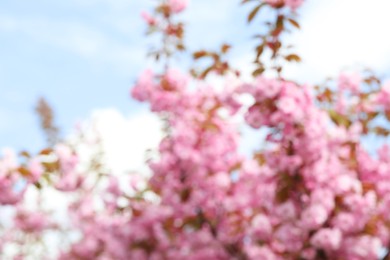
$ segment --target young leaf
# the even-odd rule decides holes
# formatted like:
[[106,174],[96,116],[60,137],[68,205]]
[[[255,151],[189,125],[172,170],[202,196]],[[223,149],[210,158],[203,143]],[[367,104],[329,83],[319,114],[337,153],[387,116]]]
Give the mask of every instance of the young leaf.
[[338,113],[334,110],[329,110],[328,113],[331,119],[336,125],[340,126],[344,126],[348,128],[351,124],[351,122],[348,118],[348,117]]
[[292,54],[285,56],[285,58],[286,60],[292,62],[290,61],[300,62],[301,60],[301,59],[298,55],[294,54]]
[[226,53],[230,50],[231,46],[228,44],[223,44],[221,47],[221,51],[224,55]]
[[259,60],[259,59],[262,54],[264,50],[264,45],[262,44],[256,47],[256,61]]
[[255,77],[261,75],[265,70],[265,68],[261,66],[262,67],[257,68],[256,70],[252,72],[253,77]]
[[300,29],[300,25],[299,24],[296,20],[289,18],[288,20],[292,25],[298,29]]
[[202,50],[203,51],[198,51],[193,53],[193,57],[194,59],[198,59],[207,55],[207,52]]
[[241,3],[242,4],[249,3],[247,2],[253,1],[255,0],[242,0]]
[[254,18],[257,14],[261,7],[262,7],[266,4],[263,3],[257,6],[252,10],[248,16],[248,23],[250,23]]

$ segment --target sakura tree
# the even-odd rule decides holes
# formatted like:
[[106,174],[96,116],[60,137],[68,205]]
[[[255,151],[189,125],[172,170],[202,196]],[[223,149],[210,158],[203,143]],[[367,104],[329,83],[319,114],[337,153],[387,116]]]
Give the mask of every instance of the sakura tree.
[[[185,26],[176,16],[187,8],[187,0],[159,1],[153,12],[142,13],[150,32],[161,35],[161,44],[150,52],[151,56],[164,65],[161,71],[144,70],[131,90],[131,95],[139,101],[148,103],[152,112],[158,114],[165,124],[164,133],[156,155],[147,161],[152,173],[148,179],[137,176],[114,176],[103,164],[101,154],[97,152],[86,162],[80,159],[81,146],[99,147],[99,139],[87,140],[81,133],[74,143],[59,143],[35,156],[22,152],[20,160],[9,150],[0,161],[0,204],[14,209],[13,222],[1,229],[3,233],[0,245],[4,248],[11,245],[18,251],[14,256],[18,259],[28,259],[32,255],[49,256],[44,246],[51,232],[65,241],[49,258],[70,259],[338,259],[388,259],[383,254],[390,246],[390,147],[384,143],[376,152],[369,152],[362,142],[368,135],[383,139],[389,135],[390,105],[390,83],[382,81],[369,70],[352,73],[342,72],[339,77],[320,84],[299,84],[283,77],[283,67],[286,62],[300,62],[300,57],[290,51],[283,38],[286,32],[299,27],[297,13],[303,1],[295,0],[243,0],[242,4],[254,5],[247,18],[250,23],[265,10],[274,14],[273,20],[265,21],[261,34],[256,35],[259,41],[255,49],[255,68],[252,79],[241,78],[242,72],[234,67],[224,55],[233,47],[224,43],[218,51],[199,50],[192,53],[195,62],[201,59],[211,60],[211,65],[186,71],[169,66],[169,58],[179,51],[186,51],[184,36]],[[259,141],[264,131],[267,135],[250,157],[240,151],[239,146],[243,136],[241,130],[244,125],[259,132]],[[40,206],[45,197],[57,193],[66,195],[66,220],[55,218],[55,214]],[[30,209],[26,203],[30,190],[34,190],[37,207]],[[217,89],[209,78],[218,74],[225,83],[222,89]]]

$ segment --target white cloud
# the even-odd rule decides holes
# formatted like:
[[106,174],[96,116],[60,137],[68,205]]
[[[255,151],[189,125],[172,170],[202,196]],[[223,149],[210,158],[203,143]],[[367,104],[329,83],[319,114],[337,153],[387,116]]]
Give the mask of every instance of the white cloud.
[[86,122],[88,128],[86,135],[92,135],[95,130],[101,138],[107,164],[114,174],[122,174],[131,171],[139,171],[140,174],[144,174],[148,171],[145,162],[145,157],[147,149],[156,149],[163,135],[161,122],[157,116],[150,113],[142,112],[129,117],[125,116],[115,109],[101,109],[93,112],[91,117]]
[[388,12],[390,5],[390,1],[374,0],[369,2],[362,0],[345,0],[341,1],[333,0],[327,1],[309,1],[303,6],[301,19],[302,30],[295,32],[292,38],[297,48],[296,49],[303,59],[302,65],[294,66],[289,68],[288,75],[298,79],[302,79],[311,81],[315,80],[317,81],[329,76],[335,76],[341,70],[349,67],[358,66],[368,66],[382,72],[390,65],[388,58],[390,55],[390,38],[387,34],[387,29],[390,19]]

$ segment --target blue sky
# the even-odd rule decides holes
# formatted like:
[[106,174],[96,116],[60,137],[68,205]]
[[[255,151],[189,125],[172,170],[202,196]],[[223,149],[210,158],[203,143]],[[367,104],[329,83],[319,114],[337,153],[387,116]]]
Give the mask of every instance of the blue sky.
[[134,4],[126,4],[123,0],[123,6],[114,6],[103,1],[89,1],[64,1],[60,2],[46,1],[1,1],[0,6],[0,58],[0,93],[0,146],[10,146],[18,148],[35,148],[43,145],[43,139],[39,131],[36,117],[33,113],[34,104],[39,95],[44,95],[54,107],[59,125],[67,131],[77,120],[85,118],[94,108],[115,107],[125,112],[130,112],[136,108],[129,100],[128,91],[136,75],[145,65],[143,61],[142,36],[143,26],[138,16],[141,6]]
[[[128,117],[145,112],[145,107],[129,99],[129,90],[139,73],[152,64],[144,58],[150,42],[144,36],[145,27],[139,16],[141,11],[149,8],[154,1],[140,0],[74,0],[60,1],[38,0],[34,1],[22,0],[18,1],[2,0],[0,4],[0,147],[6,146],[21,149],[37,150],[45,144],[33,108],[38,97],[44,95],[55,108],[57,123],[67,133],[77,121],[88,118],[95,109],[115,108]],[[298,52],[302,54],[304,61],[300,68],[294,65],[287,68],[286,75],[301,81],[320,82],[324,76],[334,75],[340,69],[347,65],[366,64],[378,70],[384,76],[390,64],[390,40],[380,36],[388,23],[386,12],[390,7],[387,1],[373,0],[369,7],[364,0],[321,1],[308,0],[301,12],[303,29],[291,37],[291,41],[296,43]],[[245,26],[245,17],[249,7],[240,7],[237,0],[193,0],[187,13],[181,17],[188,25],[187,45],[192,50],[204,47],[214,48],[224,41],[234,43],[232,58],[240,67],[247,66],[253,44],[250,39],[254,26],[249,27]],[[177,63],[187,63],[186,59],[182,57]]]
[[[116,0],[117,1],[101,0],[94,1],[84,0],[50,1],[46,0],[28,1],[16,1],[6,0],[0,2],[0,141],[0,147],[9,146],[19,149],[41,147],[44,143],[33,110],[35,102],[40,95],[45,96],[54,107],[59,125],[66,131],[73,126],[76,121],[86,118],[96,108],[114,107],[126,114],[137,113],[141,106],[128,98],[129,89],[141,70],[149,66],[145,59],[147,48],[151,42],[144,38],[145,27],[139,16],[141,10],[147,10],[152,1]],[[202,0],[199,6],[193,4],[193,15],[203,18],[194,26],[189,28],[195,35],[194,39],[200,38],[198,34],[208,34],[202,40],[200,45],[215,46],[220,43],[219,39],[224,35],[225,20],[229,17],[237,3],[225,4],[221,0],[214,3],[223,6],[216,15],[213,9],[203,9],[207,1]],[[206,24],[220,19],[220,24],[215,26],[216,34],[205,31]],[[183,20],[190,19],[184,15]],[[195,45],[190,40],[189,45]]]

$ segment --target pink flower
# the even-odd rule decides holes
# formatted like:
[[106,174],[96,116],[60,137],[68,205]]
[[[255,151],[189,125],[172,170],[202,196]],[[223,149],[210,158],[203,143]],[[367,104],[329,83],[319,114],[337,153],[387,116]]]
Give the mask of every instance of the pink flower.
[[304,236],[304,231],[301,229],[291,224],[285,224],[281,226],[275,231],[273,238],[274,237],[276,240],[274,246],[279,247],[282,252],[297,252],[301,250],[303,246]]
[[[91,235],[88,236],[83,238],[83,240],[79,242],[74,244],[72,248],[72,252],[75,258],[88,259],[94,259],[98,252],[101,247],[101,245],[99,242],[98,238],[94,237]],[[64,257],[63,259],[70,259],[65,257]]]
[[279,218],[283,220],[288,220],[296,218],[297,213],[296,208],[291,200],[286,202],[278,206],[275,206],[275,215]]
[[283,3],[283,0],[266,0],[265,2],[270,5],[272,6],[276,6]]
[[145,101],[150,99],[154,86],[154,81],[153,83],[154,77],[154,73],[150,70],[145,70],[141,75],[138,80],[135,86],[131,89],[131,93],[132,97],[140,101]]
[[270,248],[266,246],[249,246],[245,248],[245,250],[250,260],[251,259],[256,260],[256,259],[269,260],[274,260],[278,259],[278,258]]
[[17,228],[29,233],[38,232],[42,231],[45,228],[49,226],[46,217],[43,213],[36,211],[28,211],[19,207],[16,214],[14,221]]
[[335,200],[334,202],[335,197],[334,193],[329,189],[318,188],[312,192],[311,197],[311,203],[314,204],[318,204],[323,205],[325,209],[329,212],[333,210],[335,206]]
[[44,171],[44,169],[39,159],[37,158],[35,158],[31,160],[28,167],[31,174],[32,175],[28,177],[30,178],[32,182],[35,182],[40,178]]
[[268,217],[262,214],[258,214],[260,215],[256,215],[252,220],[251,225],[253,229],[254,236],[257,238],[263,239],[264,240],[270,237],[272,233],[272,225]]
[[353,93],[358,93],[359,91],[360,85],[362,80],[360,75],[356,73],[346,74],[347,73],[343,73],[339,75],[338,85],[341,90],[348,90],[352,92]]
[[313,236],[310,241],[313,246],[319,249],[322,249],[326,251],[331,251],[339,249],[341,244],[342,234],[339,229],[323,228],[316,232]]
[[229,187],[231,182],[230,176],[226,173],[224,172],[220,172],[216,174],[215,175],[213,179],[213,183],[217,186],[216,187],[224,189]]
[[332,222],[334,227],[338,229],[339,229],[345,233],[347,233],[351,232],[356,229],[356,217],[359,217],[352,214],[344,212],[341,212],[334,217]]
[[251,106],[245,115],[245,119],[248,124],[252,127],[257,129],[264,125],[264,114],[260,110],[258,106]]
[[319,204],[314,204],[307,208],[302,212],[301,221],[302,227],[306,229],[310,230],[318,228],[324,224],[328,217],[328,214],[326,208]]
[[354,178],[351,176],[344,174],[345,175],[340,175],[335,178],[333,188],[336,194],[341,194],[352,191],[359,192],[361,191],[361,183],[355,178]]
[[147,12],[143,11],[142,13],[141,11],[141,16],[144,20],[149,26],[153,26],[157,24],[157,20]]
[[294,112],[295,111],[297,107],[296,103],[292,98],[288,97],[284,97],[279,100],[278,107],[279,107],[281,111],[285,112],[286,114],[290,114]]
[[390,81],[386,81],[381,87],[380,91],[377,93],[374,99],[375,103],[377,103],[380,105],[382,105],[388,110],[390,106]]
[[[274,98],[280,91],[282,87],[281,86],[281,82],[279,82],[273,79],[270,79],[262,77],[258,77],[255,83],[256,87],[256,91],[254,94],[255,99],[260,100],[258,99],[269,98]],[[261,95],[258,94],[262,93],[261,94]]]
[[171,69],[167,71],[168,72],[164,75],[164,79],[165,79],[167,84],[166,86],[162,86],[164,90],[173,91],[181,91],[185,89],[189,81],[189,77],[187,75],[176,69]]
[[345,241],[345,245],[343,246],[347,250],[345,250],[348,256],[348,259],[357,259],[361,260],[370,259],[378,259],[378,256],[380,251],[382,247],[382,244],[379,238],[367,235],[361,235],[363,236],[355,237],[351,238]]
[[168,0],[168,5],[172,11],[172,12],[177,13],[179,13],[183,11],[188,5],[188,0]]
[[295,10],[303,4],[304,0],[284,0],[287,7],[288,6],[290,9]]
[[266,0],[266,3],[274,7],[276,7],[283,4],[283,3],[292,10],[294,11],[295,10],[299,7],[301,6],[304,1],[305,0]]

